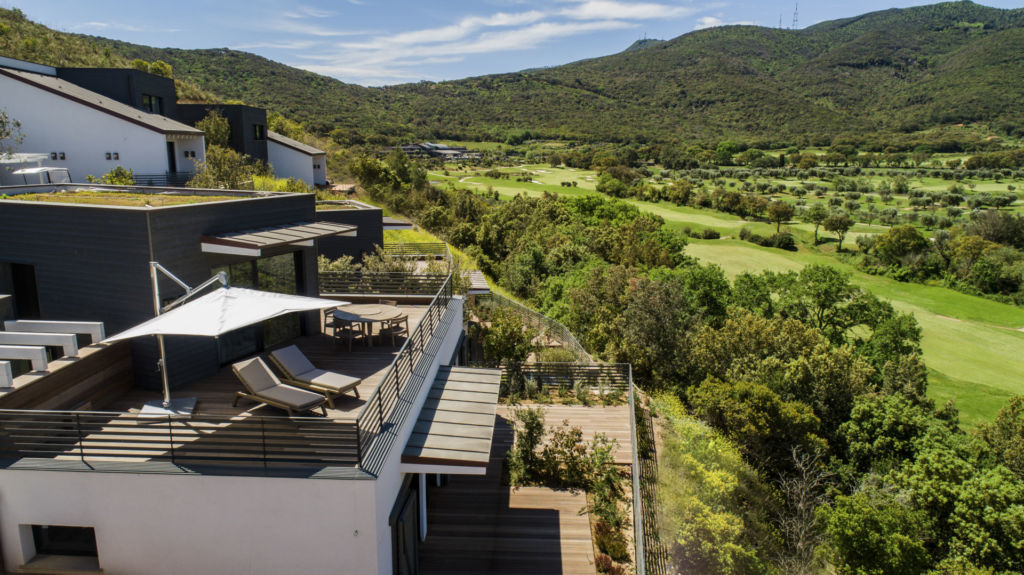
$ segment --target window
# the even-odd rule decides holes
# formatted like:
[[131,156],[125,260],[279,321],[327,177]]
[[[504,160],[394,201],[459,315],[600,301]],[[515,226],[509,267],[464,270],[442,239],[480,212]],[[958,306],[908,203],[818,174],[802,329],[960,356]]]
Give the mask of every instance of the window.
[[94,527],[32,525],[32,534],[37,555],[50,555],[96,557],[98,556]]
[[253,136],[254,140],[266,140],[266,126],[259,124],[253,124]]
[[[274,256],[270,256],[215,268],[212,273],[227,272],[229,285],[294,295],[300,293],[301,263],[301,252],[293,252]],[[301,335],[299,319],[298,314],[289,314],[262,322],[260,326],[244,328],[221,336],[218,340],[221,363],[226,363],[243,356],[252,354]]]
[[142,109],[148,112],[156,114],[163,114],[163,98],[147,94],[142,94]]

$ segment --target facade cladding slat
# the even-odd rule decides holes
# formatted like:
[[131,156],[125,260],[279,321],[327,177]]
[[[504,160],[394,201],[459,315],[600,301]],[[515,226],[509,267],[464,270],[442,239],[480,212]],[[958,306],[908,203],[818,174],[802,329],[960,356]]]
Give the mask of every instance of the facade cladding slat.
[[[211,110],[218,110],[228,121],[231,127],[230,146],[234,150],[265,162],[269,161],[266,135],[267,131],[267,118],[265,109],[242,105],[182,104],[177,104],[175,119],[179,121],[193,126],[207,116]],[[255,139],[254,125],[263,125],[263,139]]]
[[[200,236],[312,220],[316,214],[313,195],[298,194],[144,209],[7,201],[0,201],[0,262],[31,264],[34,268],[42,319],[103,321],[110,335],[154,317],[149,261],[152,244],[152,258],[193,287],[210,278],[215,267],[245,261],[252,258],[202,253]],[[215,373],[220,367],[217,344],[212,338],[188,337],[168,337],[166,343],[172,387]],[[132,343],[137,385],[158,388],[161,380],[155,367],[158,354],[155,338],[139,338]],[[300,294],[317,296],[315,248],[290,246],[265,252],[264,256],[299,251]],[[165,301],[182,295],[183,290],[170,280],[160,279],[161,296]],[[313,328],[316,313],[303,321],[307,328]],[[0,277],[0,285],[10,285],[11,278]],[[9,267],[0,266],[0,275],[6,274]]]
[[355,255],[373,252],[376,245],[383,245],[383,235],[382,210],[378,208],[370,209],[344,210],[321,210],[316,212],[316,220],[357,226],[357,233],[355,237],[338,236],[319,239],[318,246],[319,253],[330,259],[336,259],[344,255]]

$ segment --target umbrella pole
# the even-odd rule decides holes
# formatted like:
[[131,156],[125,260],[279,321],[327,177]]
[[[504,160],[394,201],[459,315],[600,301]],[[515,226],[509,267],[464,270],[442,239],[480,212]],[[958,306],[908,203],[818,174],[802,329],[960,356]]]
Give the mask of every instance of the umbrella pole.
[[165,409],[171,409],[171,402],[169,382],[169,377],[167,371],[166,353],[163,334],[157,336],[160,351],[159,368],[161,373],[163,392],[163,399],[162,404]]

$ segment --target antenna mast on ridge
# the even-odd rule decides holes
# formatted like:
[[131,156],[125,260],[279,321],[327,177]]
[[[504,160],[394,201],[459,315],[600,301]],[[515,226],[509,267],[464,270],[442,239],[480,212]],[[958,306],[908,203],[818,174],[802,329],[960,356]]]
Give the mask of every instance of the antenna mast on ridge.
[[796,30],[798,27],[798,1],[795,5],[793,16],[792,24],[792,28],[790,29]]

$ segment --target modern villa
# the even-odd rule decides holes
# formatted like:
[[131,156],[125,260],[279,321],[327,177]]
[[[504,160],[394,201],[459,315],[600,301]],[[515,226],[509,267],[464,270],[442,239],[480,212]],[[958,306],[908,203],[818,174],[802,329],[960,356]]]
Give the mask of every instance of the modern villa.
[[85,182],[87,176],[99,177],[118,166],[132,170],[139,184],[162,186],[182,186],[193,176],[196,163],[205,160],[205,134],[193,126],[214,109],[227,119],[230,129],[228,145],[234,150],[270,164],[276,177],[299,179],[310,186],[326,185],[326,155],[324,151],[268,130],[266,110],[246,105],[178,103],[173,79],[133,69],[97,68],[59,68],[0,57],[0,90],[4,95],[2,106],[10,117],[19,121],[24,139],[16,147],[18,152],[47,154],[47,166],[67,169],[74,182]]
[[[501,463],[510,436],[498,405],[501,370],[459,367],[465,353],[464,298],[454,293],[453,276],[364,278],[349,283],[317,275],[317,243],[329,240],[341,251],[359,252],[364,235],[382,234],[381,210],[357,203],[318,211],[313,194],[54,185],[0,188],[0,291],[5,331],[0,331],[0,361],[9,371],[0,375],[0,563],[11,573],[431,573],[505,571],[593,572],[594,556],[581,495],[526,495],[522,504],[500,487]],[[337,316],[316,311],[287,314],[215,337],[167,336],[163,361],[152,335],[117,341],[110,336],[151,320],[156,311],[219,272],[234,286],[332,301],[370,329],[345,331]],[[275,398],[260,396],[246,370],[263,360],[259,377],[294,382],[274,358],[288,349],[318,368],[359,383],[331,397],[308,391],[315,411],[286,412]],[[170,396],[196,400],[190,413],[154,415],[145,406],[160,402],[161,367],[167,373]],[[399,313],[405,328],[389,336],[384,321],[354,312],[381,303]],[[621,464],[630,464],[626,405],[616,412],[625,426]],[[561,510],[523,514],[519,506],[559,504]],[[419,257],[424,248],[390,247],[396,257]],[[42,366],[23,359],[19,349],[46,353]],[[173,274],[176,280],[155,273],[152,261]],[[459,511],[472,500],[489,507],[467,511]]]

